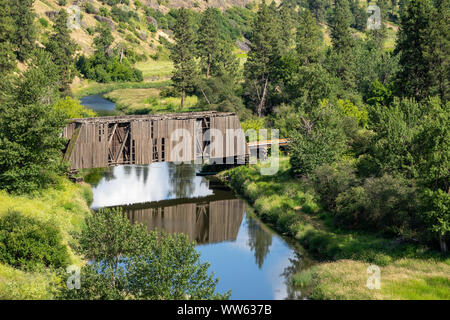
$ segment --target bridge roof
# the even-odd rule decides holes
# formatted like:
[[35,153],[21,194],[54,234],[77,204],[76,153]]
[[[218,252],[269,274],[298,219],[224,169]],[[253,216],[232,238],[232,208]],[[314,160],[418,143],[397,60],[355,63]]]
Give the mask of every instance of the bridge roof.
[[110,116],[87,118],[78,118],[70,119],[70,122],[80,123],[105,122],[124,122],[137,121],[160,120],[167,120],[171,119],[176,120],[183,120],[199,118],[210,117],[220,117],[235,116],[235,113],[224,112],[210,111],[206,111],[204,112],[193,112],[177,113],[163,114],[141,115],[115,116]]

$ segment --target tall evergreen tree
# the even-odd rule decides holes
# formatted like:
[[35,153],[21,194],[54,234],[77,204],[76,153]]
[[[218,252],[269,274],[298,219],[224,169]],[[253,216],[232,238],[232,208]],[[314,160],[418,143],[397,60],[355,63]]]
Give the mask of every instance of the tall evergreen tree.
[[58,68],[52,63],[50,54],[42,50],[36,50],[36,55],[29,65],[27,69],[17,80],[8,97],[0,102],[0,184],[6,191],[21,193],[27,193],[40,188],[44,188],[54,181],[55,174],[61,173],[63,168],[61,158],[61,150],[64,145],[64,140],[59,136],[65,124],[64,114],[58,112],[51,106],[58,98],[57,88],[58,74]]
[[327,9],[330,5],[330,1],[328,0],[307,0],[309,10],[311,11],[317,20],[317,21],[321,23],[326,21],[326,17]]
[[245,85],[245,95],[249,98],[250,102],[255,108],[257,114],[261,117],[265,111],[268,92],[270,85],[272,68],[278,58],[278,37],[276,32],[277,28],[275,24],[276,20],[271,13],[271,11],[264,1],[260,5],[252,30],[250,41],[250,51],[244,67]]
[[15,26],[16,26],[13,41],[18,59],[23,62],[30,56],[31,52],[35,47],[36,37],[36,31],[34,23],[35,15],[33,8],[34,0],[10,0],[11,4],[10,5],[11,11]]
[[59,74],[60,78],[59,85],[59,90],[62,95],[70,95],[70,86],[75,74],[74,56],[76,49],[76,45],[70,36],[70,31],[67,26],[68,14],[63,8],[59,13],[54,25],[55,32],[49,38],[46,48],[52,55],[52,60],[59,69]]
[[279,29],[280,41],[280,54],[284,55],[290,51],[295,45],[295,31],[297,14],[295,8],[286,4],[285,6],[283,1],[276,13],[277,20],[277,25]]
[[0,76],[5,75],[13,69],[16,65],[16,58],[14,54],[13,47],[13,38],[15,33],[15,29],[14,20],[11,14],[10,0],[0,0]]
[[111,31],[110,27],[106,24],[99,24],[101,25],[97,28],[97,32],[100,34],[98,36],[94,38],[94,44],[96,49],[96,53],[102,53],[106,55],[111,46],[114,41],[114,38],[111,32]]
[[353,40],[352,36],[350,32],[350,25],[352,21],[352,17],[350,9],[348,0],[335,0],[335,7],[331,19],[330,23],[331,27],[331,36],[332,42],[334,49],[340,52],[347,52],[351,48],[353,44]]
[[439,95],[442,101],[448,101],[450,97],[449,78],[450,80],[450,0],[436,0],[436,7],[437,11],[432,20],[430,39],[431,44],[425,49],[424,56],[430,65],[430,73],[432,84],[430,93]]
[[170,56],[174,64],[174,70],[171,78],[175,87],[181,94],[181,107],[183,109],[186,93],[194,89],[197,76],[197,68],[194,54],[195,52],[195,38],[191,22],[191,18],[187,9],[181,8],[178,13],[174,29],[174,37],[175,43],[171,48],[171,54]]
[[214,61],[218,54],[219,46],[217,45],[219,41],[219,30],[217,18],[218,12],[215,8],[210,7],[203,12],[198,33],[198,38],[197,43],[198,51],[202,64],[202,68],[206,74],[206,78],[209,78],[210,76],[212,65]]
[[316,20],[313,16],[309,10],[304,10],[300,16],[300,21],[297,29],[296,42],[296,48],[300,61],[302,65],[308,65],[312,63],[316,63],[320,61],[321,51],[322,53],[323,35],[321,29]]
[[350,26],[352,18],[348,0],[335,0],[335,7],[333,13],[330,18],[331,34],[331,38],[333,46],[332,50],[329,51],[328,61],[330,68],[336,76],[340,78],[347,89],[353,89],[356,87],[355,80],[355,67],[356,69],[354,58],[354,41],[350,32]]
[[410,0],[401,17],[401,22],[398,34],[395,52],[400,55],[399,62],[401,69],[397,76],[398,89],[403,96],[412,97],[418,100],[421,100],[428,96],[432,85],[431,67],[425,53],[430,50],[431,42],[431,34],[432,18],[435,13],[431,0]]

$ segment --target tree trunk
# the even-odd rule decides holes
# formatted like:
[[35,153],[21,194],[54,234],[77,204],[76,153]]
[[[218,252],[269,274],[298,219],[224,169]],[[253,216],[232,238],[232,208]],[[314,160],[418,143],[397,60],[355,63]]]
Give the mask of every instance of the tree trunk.
[[210,75],[211,58],[211,57],[210,53],[208,56],[207,68],[206,73],[206,78],[209,79]]
[[183,91],[182,89],[181,98],[181,109],[185,108],[184,107],[185,93],[184,89]]
[[262,117],[262,113],[264,108],[266,96],[267,89],[268,79],[266,79],[263,86],[262,96],[259,104],[257,109],[258,117]]
[[440,246],[441,252],[445,254],[446,252],[447,254],[447,247],[446,242],[444,236],[440,236],[439,240],[440,242]]

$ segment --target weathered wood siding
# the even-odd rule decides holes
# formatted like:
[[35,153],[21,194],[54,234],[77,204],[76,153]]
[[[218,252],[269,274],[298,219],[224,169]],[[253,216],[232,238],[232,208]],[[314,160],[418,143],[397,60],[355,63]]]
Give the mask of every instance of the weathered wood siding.
[[243,217],[245,210],[245,202],[239,199],[214,201],[207,203],[186,203],[173,206],[142,209],[131,209],[125,211],[132,223],[140,223],[146,225],[149,231],[154,229],[163,230],[168,233],[183,233],[188,235],[189,239],[198,243],[210,243],[219,242],[236,239]]
[[[187,113],[160,115],[113,117],[106,117],[79,119],[74,119],[66,127],[63,132],[63,136],[69,139],[76,138],[76,142],[68,143],[71,147],[65,158],[70,161],[73,169],[104,167],[109,165],[128,164],[147,164],[164,161],[172,162],[177,161],[189,162],[196,160],[195,129],[199,130],[199,121],[203,122],[202,133],[206,137],[205,131],[209,129],[216,129],[221,132],[220,143],[214,144],[214,138],[211,139],[213,153],[210,157],[224,157],[245,156],[248,152],[244,134],[235,137],[227,134],[228,129],[242,129],[237,115],[231,113],[203,112],[198,113]],[[176,129],[183,129],[182,134],[178,136],[179,140],[174,140]],[[171,152],[178,146],[183,145],[182,152]],[[79,129],[78,135],[73,134]]]

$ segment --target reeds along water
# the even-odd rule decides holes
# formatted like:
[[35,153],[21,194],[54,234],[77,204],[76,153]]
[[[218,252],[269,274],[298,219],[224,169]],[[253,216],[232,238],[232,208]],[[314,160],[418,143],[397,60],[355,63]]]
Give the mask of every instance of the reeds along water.
[[244,214],[246,207],[245,201],[238,199],[231,199],[218,201],[185,203],[169,206],[165,206],[137,209],[124,209],[132,223],[141,223],[147,226],[149,231],[156,229],[170,234],[175,233],[184,233],[189,237],[190,241],[194,241],[198,244],[214,243],[232,240],[236,239]]

